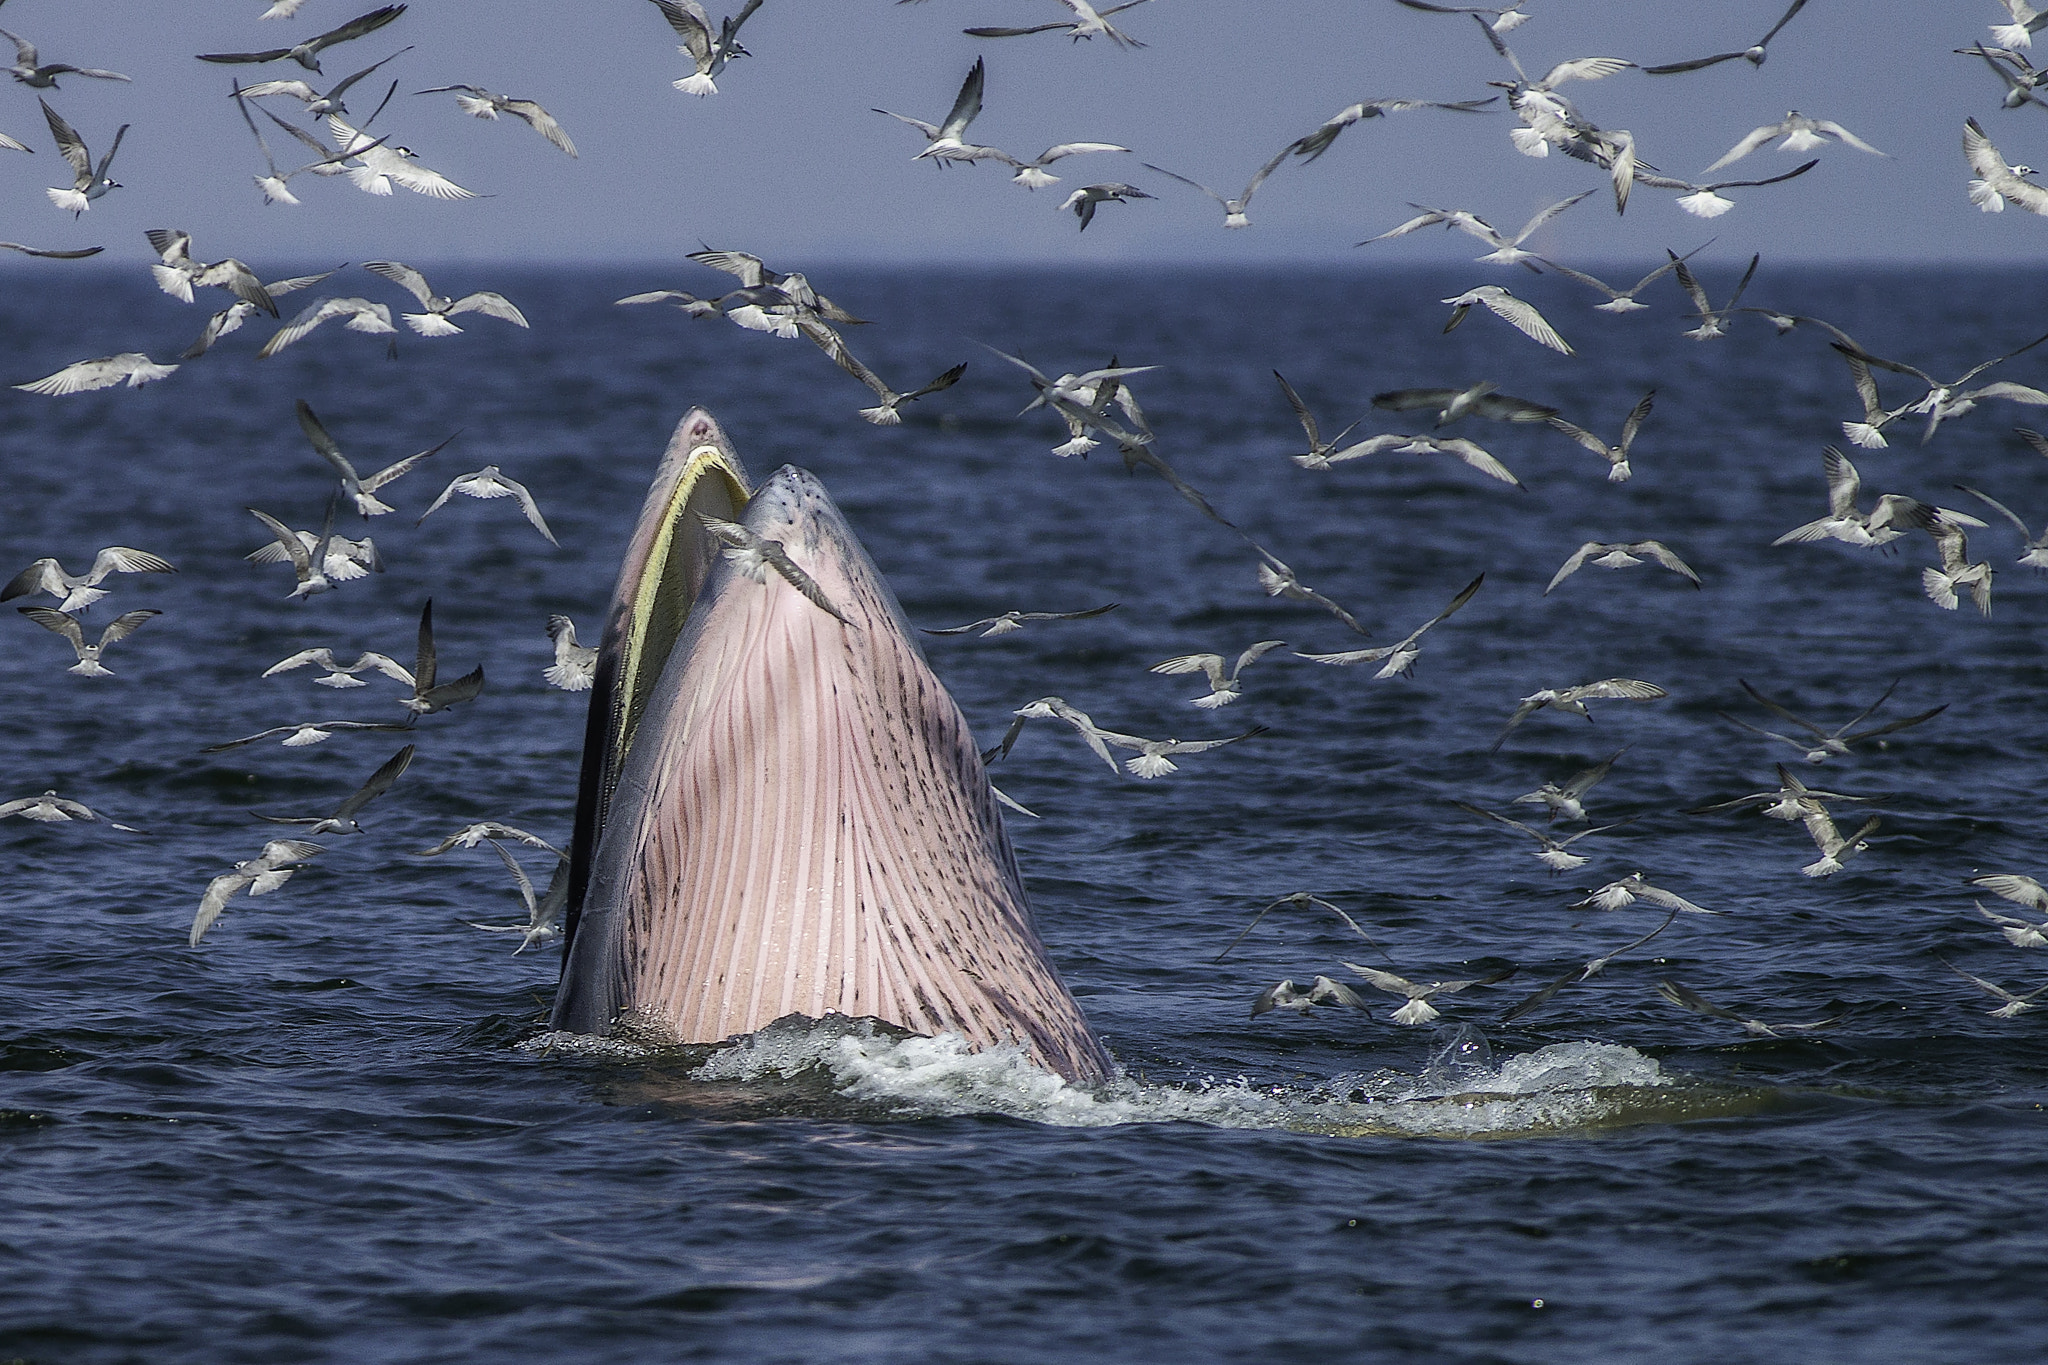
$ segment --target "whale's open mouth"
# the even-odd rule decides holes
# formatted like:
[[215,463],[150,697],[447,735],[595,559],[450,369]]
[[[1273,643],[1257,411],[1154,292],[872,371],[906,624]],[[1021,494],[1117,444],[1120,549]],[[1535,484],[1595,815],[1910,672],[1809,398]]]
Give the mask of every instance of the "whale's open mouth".
[[997,804],[966,721],[925,661],[895,598],[818,480],[787,466],[749,496],[742,466],[709,416],[695,411],[679,427],[629,546],[600,648],[572,854],[569,939],[553,1022],[558,1029],[696,1043],[748,1034],[785,1015],[871,1017],[921,1035],[957,1034],[974,1047],[1022,1046],[1035,1063],[1072,1078],[1106,1077],[1111,1064],[1053,969],[1036,934]]

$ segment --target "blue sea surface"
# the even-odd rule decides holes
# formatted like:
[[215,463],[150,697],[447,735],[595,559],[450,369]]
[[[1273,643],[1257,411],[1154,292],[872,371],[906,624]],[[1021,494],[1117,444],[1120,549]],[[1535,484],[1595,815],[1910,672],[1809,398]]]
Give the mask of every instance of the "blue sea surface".
[[[2011,431],[2034,410],[1989,400],[1921,445],[1916,417],[1855,458],[1866,485],[1985,515],[1969,547],[1998,570],[1992,617],[1923,596],[1924,534],[1882,551],[1770,542],[1828,508],[1820,454],[1859,405],[1824,332],[1741,317],[1727,340],[1694,342],[1675,287],[1621,318],[1554,276],[1516,282],[1579,351],[1548,353],[1482,312],[1439,332],[1464,272],[810,273],[861,317],[848,344],[900,389],[966,359],[967,377],[880,430],[853,416],[870,398],[811,346],[610,300],[645,288],[709,289],[697,270],[448,270],[438,287],[504,291],[534,323],[396,343],[328,328],[260,363],[256,324],[157,385],[56,399],[0,390],[0,576],[52,554],[74,571],[115,543],[165,555],[177,574],[117,576],[87,629],[139,606],[164,613],[106,653],[112,679],[68,677],[66,644],[9,609],[0,623],[0,801],[53,788],[129,825],[0,823],[0,1359],[81,1363],[1216,1360],[1707,1362],[2027,1360],[2043,1352],[2045,1015],[2010,1017],[1945,963],[2027,993],[2048,967],[1977,914],[1970,875],[2048,872],[2040,805],[2048,596],[2009,525],[1954,484],[2048,519],[2048,464]],[[694,403],[719,417],[757,477],[794,462],[822,477],[918,625],[940,628],[1006,610],[1119,609],[994,639],[930,637],[926,653],[980,733],[993,740],[1025,701],[1058,694],[1117,731],[1191,739],[1271,728],[1150,782],[1111,772],[1062,726],[1033,725],[992,776],[1041,818],[1009,820],[1045,941],[1124,1075],[1098,1090],[1063,1085],[1019,1061],[843,1022],[788,1023],[729,1047],[645,1052],[546,1037],[559,945],[513,955],[524,907],[489,849],[416,856],[466,822],[492,818],[567,841],[586,701],[544,683],[551,612],[595,631],[629,527],[671,428]],[[1947,376],[2028,340],[2048,282],[2036,273],[1765,271],[1749,301],[1828,319],[1880,353]],[[1058,372],[1127,363],[1164,455],[1239,527],[1392,644],[1484,571],[1474,600],[1428,634],[1412,680],[1292,658],[1365,645],[1316,606],[1263,595],[1248,544],[1104,448],[1062,461],[1063,428],[986,344]],[[1426,431],[1431,416],[1372,411],[1375,391],[1489,380],[1611,438],[1644,390],[1658,390],[1627,483],[1555,430],[1464,422],[1527,491],[1442,459],[1383,455],[1313,472],[1272,370],[1290,379],[1329,431]],[[0,380],[24,382],[91,354],[175,354],[204,322],[140,272],[31,262],[0,275]],[[388,571],[297,602],[288,569],[243,562],[266,538],[246,506],[316,529],[333,480],[292,419],[302,397],[365,470],[460,436],[384,494],[400,513],[368,523]],[[337,692],[263,669],[304,647],[410,656],[416,618],[431,597],[444,678],[484,665],[483,696],[400,736],[369,731],[306,747],[201,748],[289,721],[403,718],[395,683]],[[237,898],[196,950],[185,937],[206,883],[280,832],[253,813],[321,814],[411,737],[418,757],[363,823],[272,895]],[[1824,880],[1799,824],[1687,808],[1775,787],[1778,761],[1827,789],[1884,798],[1869,846]],[[1616,753],[1575,872],[1554,875],[1459,800],[1541,824],[1515,797]],[[1407,977],[1514,976],[1435,1000],[1444,1018],[1412,1029],[1340,962],[1386,963],[1328,911],[1281,906],[1217,962],[1262,905],[1303,890],[1342,906]],[[1508,1025],[1500,1016],[1544,982],[1655,927],[1661,913],[1573,908],[1589,889],[1635,872],[1708,909]],[[1898,684],[1874,722],[1948,709],[1820,768],[1716,712],[1782,731],[1738,680],[1833,728]],[[1155,661],[1282,638],[1227,709],[1192,709],[1200,678],[1149,674]],[[1521,696],[1615,675],[1658,683],[1669,698],[1533,716],[1488,753]],[[457,499],[413,525],[443,483],[489,463],[531,487],[562,545],[551,548],[509,502]],[[1582,541],[1663,540],[1704,579],[1591,567],[1542,592]],[[1373,1008],[1249,1015],[1263,987],[1324,974],[1353,983]],[[1831,1026],[1764,1037],[1659,998],[1669,978],[1748,1018]],[[2048,351],[1985,376],[2043,384]],[[1881,373],[1894,406],[1922,386]],[[390,291],[352,270],[338,293]]]

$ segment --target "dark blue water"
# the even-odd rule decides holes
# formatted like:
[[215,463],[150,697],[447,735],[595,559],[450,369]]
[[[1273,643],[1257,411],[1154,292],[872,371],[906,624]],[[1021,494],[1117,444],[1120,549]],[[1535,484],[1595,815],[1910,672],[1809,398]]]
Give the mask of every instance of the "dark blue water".
[[[142,605],[165,613],[106,656],[114,679],[72,678],[63,642],[9,612],[0,625],[0,800],[54,787],[148,833],[0,822],[0,1353],[39,1362],[1270,1359],[1278,1355],[1455,1362],[2026,1358],[2041,1349],[2043,1016],[2002,1020],[1941,958],[2025,992],[2048,965],[1976,917],[1968,875],[2042,871],[2043,591],[2002,526],[1970,542],[1999,567],[1994,618],[1940,611],[1920,594],[1925,536],[1891,554],[1768,542],[1826,509],[1818,454],[1856,401],[1825,340],[1747,319],[1726,342],[1684,340],[1675,289],[1628,319],[1528,281],[1579,357],[1551,356],[1482,315],[1442,337],[1439,299],[1467,276],[832,274],[815,281],[875,323],[852,343],[901,387],[967,358],[967,380],[881,431],[852,417],[866,396],[811,348],[608,300],[693,279],[676,272],[450,274],[443,287],[503,289],[535,322],[399,346],[331,330],[259,364],[255,326],[157,386],[57,400],[0,392],[0,572],[124,543],[166,555],[179,574],[121,578],[94,620]],[[1046,941],[1126,1078],[1094,1093],[940,1043],[795,1027],[742,1048],[647,1056],[547,1045],[557,955],[468,927],[524,914],[490,851],[412,853],[482,817],[567,838],[584,703],[541,682],[552,611],[593,627],[658,451],[691,403],[713,409],[758,475],[796,461],[825,479],[919,624],[1120,601],[1106,618],[929,648],[968,716],[992,738],[1018,704],[1058,693],[1117,730],[1186,737],[1272,728],[1153,783],[1112,775],[1065,731],[1031,729],[995,779],[1043,819],[1011,822]],[[1244,544],[1108,451],[1065,462],[1021,379],[977,341],[1062,369],[1132,362],[1163,451],[1233,519],[1391,643],[1484,570],[1480,595],[1430,636],[1413,682],[1268,656],[1229,709],[1195,712],[1191,679],[1146,673],[1162,657],[1279,637],[1306,651],[1355,643],[1314,607],[1264,598]],[[251,812],[319,812],[397,747],[387,734],[202,755],[201,746],[293,720],[400,718],[388,685],[337,693],[263,668],[312,644],[409,655],[415,618],[432,596],[445,676],[485,664],[482,699],[421,723],[413,767],[330,852],[272,896],[237,899],[197,951],[184,938],[205,883],[273,834]],[[1405,429],[1366,405],[1377,389],[1490,378],[1610,436],[1644,387],[1660,390],[1627,484],[1552,431],[1474,426],[1531,491],[1401,456],[1305,472],[1274,367],[1336,428]],[[1756,301],[1828,317],[1882,352],[1951,374],[2025,339],[2039,276],[1765,274]],[[1948,704],[1941,717],[1806,775],[1837,790],[1888,796],[1870,848],[1823,882],[1799,826],[1683,808],[1767,787],[1789,750],[1717,719],[1720,709],[1772,726],[1739,677],[1832,726],[1900,680],[1882,719]],[[0,378],[26,381],[86,355],[181,348],[204,316],[154,293],[135,265],[122,274],[33,268],[0,279]],[[240,561],[263,537],[246,505],[314,526],[330,482],[290,417],[302,396],[367,468],[462,432],[372,524],[388,573],[291,603],[287,571]],[[1521,975],[1441,1000],[1443,1024],[1413,1030],[1350,1011],[1247,1017],[1260,988],[1375,959],[1333,916],[1277,910],[1222,964],[1212,959],[1268,900],[1300,889],[1343,905],[1410,976]],[[2048,517],[2048,466],[2009,432],[2028,410],[1992,403],[1919,445],[1856,453],[1867,489],[1964,503],[1957,481]],[[1588,809],[1629,826],[1573,845],[1593,863],[1555,876],[1452,801],[1533,817],[1509,799],[1629,746]],[[1514,1000],[1656,919],[1571,909],[1586,890],[1635,870],[1710,909],[1508,1027]],[[1492,758],[1487,749],[1522,694],[1614,674],[1658,682],[1669,700],[1534,717]],[[532,486],[563,545],[553,550],[504,502],[453,501],[416,530],[410,521],[446,479],[491,462]],[[1542,585],[1581,540],[1665,539],[1706,581],[1587,568],[1546,598]],[[1772,1040],[1670,1007],[1653,989],[1667,976],[1764,1021],[1841,1017],[1824,1032]],[[2032,355],[2000,373],[2041,383]]]

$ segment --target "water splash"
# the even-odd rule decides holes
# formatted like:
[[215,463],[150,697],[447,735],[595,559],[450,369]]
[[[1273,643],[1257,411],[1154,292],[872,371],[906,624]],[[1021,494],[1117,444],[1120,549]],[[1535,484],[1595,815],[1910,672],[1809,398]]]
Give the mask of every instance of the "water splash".
[[[1752,1112],[1768,1103],[1768,1092],[1708,1086],[1671,1077],[1652,1058],[1624,1046],[1591,1042],[1562,1042],[1495,1062],[1485,1036],[1469,1024],[1446,1029],[1428,1065],[1418,1075],[1389,1070],[1334,1077],[1311,1087],[1269,1085],[1242,1078],[1163,1086],[1124,1078],[1096,1086],[1073,1085],[1032,1065],[1021,1047],[972,1051],[961,1037],[910,1035],[872,1020],[790,1018],[714,1049],[688,1049],[683,1084],[719,1090],[753,1087],[787,1113],[792,1092],[809,1094],[837,1113],[849,1103],[876,1116],[915,1117],[998,1114],[1069,1128],[1172,1122],[1351,1136],[1399,1135],[1462,1138],[1529,1136]],[[524,1050],[615,1059],[680,1055],[614,1041],[549,1033],[522,1045]]]

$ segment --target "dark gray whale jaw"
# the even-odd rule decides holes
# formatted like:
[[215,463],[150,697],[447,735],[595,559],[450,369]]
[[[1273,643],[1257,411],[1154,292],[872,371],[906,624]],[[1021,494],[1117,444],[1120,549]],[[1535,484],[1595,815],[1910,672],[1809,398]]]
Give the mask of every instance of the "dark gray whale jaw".
[[[1073,1080],[1105,1079],[1113,1066],[1051,965],[1035,931],[1000,813],[965,719],[927,664],[892,593],[815,477],[787,466],[749,497],[744,471],[713,419],[695,409],[679,424],[628,549],[605,627],[589,722],[572,862],[569,941],[552,1023],[559,1029],[701,1044],[750,1033],[785,1015],[874,1017],[918,1034],[958,1033],[976,1048],[1021,1044],[1038,1064]],[[793,575],[713,538],[700,513],[781,545]]]

